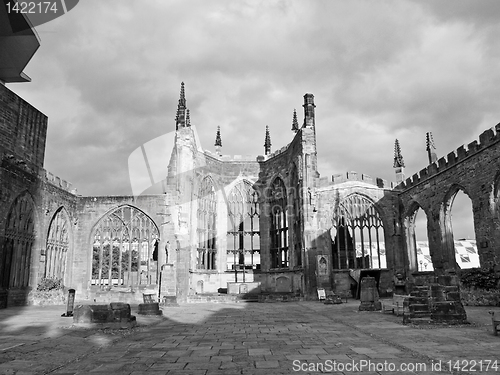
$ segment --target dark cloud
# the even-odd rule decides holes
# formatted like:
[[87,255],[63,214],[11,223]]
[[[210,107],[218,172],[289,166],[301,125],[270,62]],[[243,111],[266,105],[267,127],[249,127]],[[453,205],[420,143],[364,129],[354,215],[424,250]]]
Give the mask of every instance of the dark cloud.
[[426,9],[434,14],[442,22],[448,22],[456,20],[470,22],[479,27],[491,25],[497,25],[500,17],[500,3],[496,0],[482,0],[479,2],[476,0],[456,0],[452,1],[418,0],[419,1],[411,0],[419,5],[423,5]]
[[130,188],[127,165],[128,156],[140,145],[173,130],[180,82],[185,81],[188,107],[204,148],[212,150],[217,126],[221,127],[224,154],[262,154],[265,126],[269,124],[274,151],[284,146],[294,137],[290,129],[294,107],[302,123],[302,97],[307,91],[315,94],[320,173],[324,176],[351,170],[390,180],[395,179],[392,165],[394,138],[400,139],[408,176],[428,165],[425,150],[425,132],[432,130],[440,156],[475,139],[481,131],[499,122],[498,104],[500,74],[496,68],[500,46],[495,34],[496,2],[434,1],[294,1],[199,1],[140,2],[109,0],[100,2],[81,2],[68,14],[40,27],[41,47],[26,70],[34,82],[13,89],[49,116],[46,162],[47,169],[74,183],[83,194],[129,194]]

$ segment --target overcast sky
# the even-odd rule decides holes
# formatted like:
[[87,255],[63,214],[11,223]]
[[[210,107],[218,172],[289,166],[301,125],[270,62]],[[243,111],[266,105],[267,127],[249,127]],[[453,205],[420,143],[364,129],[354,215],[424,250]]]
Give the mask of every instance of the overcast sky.
[[307,92],[315,94],[319,168],[322,177],[351,170],[394,181],[393,156],[395,138],[399,138],[408,177],[426,166],[425,133],[432,130],[439,157],[477,138],[480,133],[500,122],[500,37],[500,2],[496,0],[446,1],[336,1],[332,0],[248,1],[167,1],[83,0],[69,13],[37,28],[42,45],[25,70],[33,82],[8,86],[49,117],[45,169],[73,183],[82,195],[112,195],[131,194],[127,163],[128,156],[140,145],[175,129],[174,120],[181,81],[185,81],[187,104],[204,148],[212,151],[217,127],[221,127],[223,154],[263,154],[265,126],[269,124],[273,150],[283,147],[292,140],[291,124],[293,109],[297,109],[300,124],[303,118],[303,95]]

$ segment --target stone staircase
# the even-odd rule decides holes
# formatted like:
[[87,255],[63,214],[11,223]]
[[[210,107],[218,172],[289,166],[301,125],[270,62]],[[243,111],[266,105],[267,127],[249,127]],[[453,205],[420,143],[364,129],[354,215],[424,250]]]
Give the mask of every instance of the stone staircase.
[[404,302],[403,324],[430,324],[435,323],[458,324],[466,324],[467,320],[466,313],[460,299],[459,285],[453,281],[453,276],[445,277],[442,276],[434,282],[429,285],[422,285],[414,286],[409,297]]
[[423,324],[431,322],[431,314],[429,304],[428,292],[429,288],[426,286],[415,286],[411,293],[409,297],[404,300],[403,305],[403,323],[406,324],[410,323],[414,324],[423,323]]

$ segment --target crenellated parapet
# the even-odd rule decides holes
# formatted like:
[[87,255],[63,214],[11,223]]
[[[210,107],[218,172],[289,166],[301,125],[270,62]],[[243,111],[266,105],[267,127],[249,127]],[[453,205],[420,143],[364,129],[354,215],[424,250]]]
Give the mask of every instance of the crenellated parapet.
[[397,185],[393,182],[389,182],[384,179],[376,177],[374,178],[366,174],[358,173],[354,171],[350,171],[342,174],[336,174],[330,177],[324,177],[320,178],[319,183],[319,187],[326,187],[335,185],[347,182],[361,182],[373,185],[379,188],[392,189]]
[[73,189],[72,184],[69,182],[45,170],[41,170],[39,174],[42,180],[47,182],[55,186],[60,188],[73,194],[76,194],[76,189]]
[[288,144],[280,149],[275,151],[268,155],[261,155],[257,156],[253,155],[219,155],[208,150],[204,150],[205,155],[217,159],[221,161],[230,162],[234,161],[237,162],[246,161],[244,162],[253,161],[266,161],[278,156],[284,153],[288,150],[289,146]]
[[224,162],[256,162],[258,157],[254,155],[219,155],[208,150],[204,150],[204,154],[209,157]]
[[486,130],[479,136],[479,140],[475,140],[471,142],[466,146],[462,145],[452,152],[448,153],[446,157],[442,157],[433,163],[424,168],[396,186],[396,189],[401,190],[405,190],[418,184],[426,180],[432,176],[439,174],[452,167],[496,144],[500,142],[500,124],[497,124],[494,129],[492,128]]

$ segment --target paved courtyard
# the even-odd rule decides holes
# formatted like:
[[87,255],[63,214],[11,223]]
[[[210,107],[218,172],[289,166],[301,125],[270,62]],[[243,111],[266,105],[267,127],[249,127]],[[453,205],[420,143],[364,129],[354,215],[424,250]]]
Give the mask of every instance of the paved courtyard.
[[[0,310],[0,374],[244,374],[291,374],[295,373],[370,374],[459,374],[500,373],[500,337],[492,335],[488,308],[466,308],[472,324],[458,327],[415,327],[402,325],[401,317],[379,312],[358,312],[359,301],[352,300],[343,305],[328,305],[318,302],[199,304],[192,304],[165,308],[163,318],[138,316],[139,326],[130,331],[71,328],[72,319],[59,316],[65,311],[65,306],[12,308]],[[495,360],[499,361],[495,372]]]

